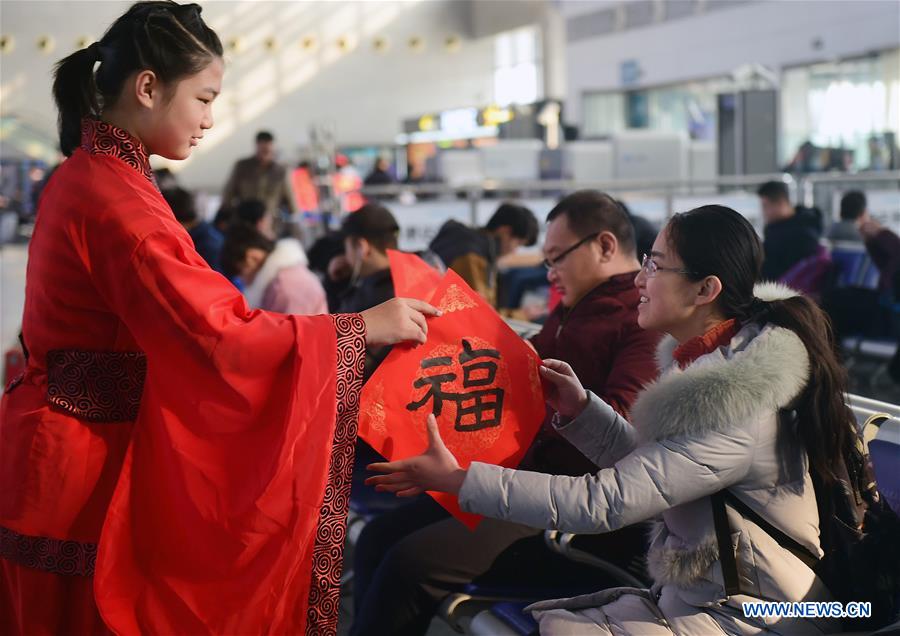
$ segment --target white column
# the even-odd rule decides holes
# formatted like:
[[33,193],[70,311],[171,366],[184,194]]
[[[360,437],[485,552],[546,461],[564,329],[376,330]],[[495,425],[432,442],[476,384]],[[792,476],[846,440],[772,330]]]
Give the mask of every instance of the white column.
[[545,3],[539,26],[541,37],[542,54],[543,94],[544,98],[563,100],[566,95],[567,70],[566,65],[566,28],[565,19],[554,2]]

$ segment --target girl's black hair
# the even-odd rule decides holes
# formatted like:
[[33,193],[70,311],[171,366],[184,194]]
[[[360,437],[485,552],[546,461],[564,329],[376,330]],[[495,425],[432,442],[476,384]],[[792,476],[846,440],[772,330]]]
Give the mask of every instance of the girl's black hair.
[[59,113],[60,148],[67,157],[80,145],[81,121],[84,117],[99,117],[102,111],[115,103],[127,78],[137,71],[152,70],[163,83],[173,83],[206,67],[212,59],[223,56],[223,48],[217,35],[201,18],[201,7],[196,4],[181,5],[171,1],[160,0],[135,3],[114,22],[99,41],[64,58],[56,65],[53,92]]

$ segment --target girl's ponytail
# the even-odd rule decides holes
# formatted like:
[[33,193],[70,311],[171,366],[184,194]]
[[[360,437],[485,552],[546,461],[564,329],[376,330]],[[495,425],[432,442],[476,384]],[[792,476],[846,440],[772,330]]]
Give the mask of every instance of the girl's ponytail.
[[195,4],[182,5],[166,0],[136,2],[114,22],[99,41],[64,58],[56,66],[53,93],[59,112],[60,149],[68,157],[80,145],[81,120],[86,117],[99,117],[103,109],[114,106],[128,77],[142,70],[152,70],[162,82],[173,85],[181,79],[203,69],[216,57],[221,58],[224,50],[218,37],[202,20],[200,7]]
[[98,104],[96,83],[94,75],[94,67],[100,58],[100,45],[95,42],[86,48],[78,50],[57,63],[54,74],[53,93],[59,113],[58,122],[61,152],[68,157],[80,144],[82,118],[89,116],[98,116],[100,108]]

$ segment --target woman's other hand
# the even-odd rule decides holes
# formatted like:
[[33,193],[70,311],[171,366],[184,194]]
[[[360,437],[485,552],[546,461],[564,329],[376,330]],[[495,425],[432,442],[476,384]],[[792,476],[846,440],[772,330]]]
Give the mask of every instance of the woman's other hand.
[[426,491],[437,491],[458,494],[466,475],[466,470],[461,469],[456,459],[445,445],[440,435],[435,417],[430,413],[426,422],[429,445],[424,454],[392,462],[373,463],[368,466],[368,470],[387,474],[370,477],[366,480],[365,484],[375,486],[377,491],[391,492],[401,497],[409,497],[418,495]]
[[540,368],[540,373],[544,383],[544,388],[548,403],[563,417],[572,418],[577,417],[587,405],[588,401],[587,393],[578,379],[570,365],[560,360],[544,359]]

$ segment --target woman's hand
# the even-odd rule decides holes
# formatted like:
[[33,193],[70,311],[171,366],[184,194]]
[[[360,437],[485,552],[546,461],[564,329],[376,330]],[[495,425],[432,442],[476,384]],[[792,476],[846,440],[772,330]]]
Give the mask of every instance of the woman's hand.
[[569,364],[559,360],[544,359],[540,368],[540,373],[544,383],[544,388],[548,403],[563,417],[574,418],[581,414],[588,403],[587,393],[576,376]]
[[360,313],[366,324],[366,345],[371,346],[393,345],[400,342],[409,341],[421,344],[425,343],[427,336],[426,316],[440,316],[441,312],[430,304],[420,300],[401,298],[395,298]]
[[446,448],[440,435],[435,417],[431,413],[427,419],[428,448],[423,454],[402,460],[369,464],[368,470],[387,474],[368,478],[365,483],[369,485],[374,485],[377,491],[396,493],[399,497],[412,497],[427,491],[437,491],[458,494],[466,475],[467,470],[461,469],[453,454]]

